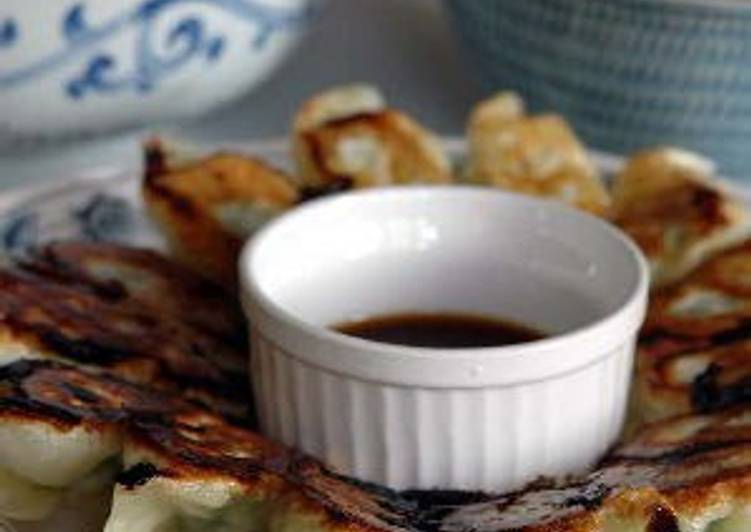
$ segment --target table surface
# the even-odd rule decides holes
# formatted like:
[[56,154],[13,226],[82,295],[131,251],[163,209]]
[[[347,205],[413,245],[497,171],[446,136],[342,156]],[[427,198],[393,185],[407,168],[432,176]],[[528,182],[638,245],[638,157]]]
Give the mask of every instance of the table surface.
[[[329,0],[330,4],[324,16],[295,53],[265,84],[235,103],[196,122],[178,127],[161,125],[151,129],[191,141],[212,142],[261,139],[286,136],[291,115],[302,100],[317,90],[334,85],[352,82],[369,82],[381,87],[392,105],[402,108],[442,135],[458,135],[462,133],[469,108],[486,94],[467,63],[439,0]],[[74,177],[92,168],[105,167],[136,169],[140,165],[139,142],[149,131],[137,131],[115,137],[104,137],[68,145],[0,154],[0,191],[21,185]]]

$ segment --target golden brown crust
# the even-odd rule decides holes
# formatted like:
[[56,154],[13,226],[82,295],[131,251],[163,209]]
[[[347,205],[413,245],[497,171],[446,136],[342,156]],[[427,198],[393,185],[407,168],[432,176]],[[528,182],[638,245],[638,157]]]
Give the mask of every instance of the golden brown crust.
[[[617,523],[639,529],[673,532],[681,519],[720,519],[733,509],[751,504],[751,412],[738,409],[712,416],[691,416],[651,426],[630,444],[615,451],[600,469],[584,478],[564,482],[533,485],[525,490],[504,495],[460,494],[450,503],[451,496],[434,493],[398,494],[332,474],[316,461],[283,450],[281,454],[259,452],[244,454],[222,448],[209,436],[205,443],[200,441],[214,430],[192,429],[186,435],[171,427],[137,427],[138,444],[151,446],[157,456],[164,457],[171,475],[199,478],[206,474],[227,474],[251,487],[259,470],[282,479],[282,484],[264,483],[264,496],[275,498],[277,508],[290,519],[296,517],[309,524],[314,523],[322,530],[363,532],[421,530],[452,532],[471,530],[479,532],[509,530],[529,532],[595,532]],[[222,446],[232,441],[228,449],[241,449],[248,438],[238,431],[237,435],[221,436]],[[718,500],[725,503],[724,513],[717,511]],[[225,464],[228,454],[238,461]],[[177,417],[176,427],[182,427],[181,417]]]
[[611,201],[594,165],[580,141],[562,117],[555,115],[530,116],[525,114],[523,102],[514,93],[501,93],[477,105],[470,116],[468,128],[469,146],[469,159],[467,167],[467,178],[474,183],[495,186],[520,193],[557,199],[599,215],[606,215]]
[[[389,490],[361,484],[333,473],[317,461],[245,430],[230,426],[216,416],[204,412],[189,411],[172,416],[168,424],[161,418],[136,417],[131,421],[127,445],[153,462],[154,467],[145,470],[147,482],[158,475],[193,482],[212,479],[226,479],[242,485],[246,493],[256,497],[264,497],[288,513],[301,512],[327,530],[370,532],[397,530],[392,524],[407,525],[413,506]],[[127,482],[139,484],[132,474]]]
[[240,308],[233,300],[233,296],[222,287],[200,276],[158,253],[150,250],[98,242],[72,241],[62,241],[48,244],[23,263],[24,268],[44,277],[58,280],[67,285],[73,284],[114,302],[127,299],[134,300],[166,316],[179,316],[180,320],[201,331],[237,345],[244,345],[244,322]]
[[308,131],[316,128],[328,122],[335,121],[339,119],[364,113],[374,113],[384,110],[386,106],[385,98],[377,88],[371,85],[360,83],[336,86],[318,93],[303,102],[294,117],[292,127],[293,131]]
[[690,349],[669,355],[659,356],[650,355],[647,348],[638,352],[637,377],[634,387],[634,418],[637,423],[649,422],[691,412],[712,412],[735,405],[751,402],[751,368],[747,365],[751,354],[751,342],[746,340],[724,346]]
[[614,221],[636,241],[651,263],[653,286],[660,286],[674,282],[693,269],[711,255],[738,242],[748,236],[748,217],[744,208],[711,179],[711,166],[694,154],[670,148],[659,148],[638,153],[631,158],[616,178],[613,187]]
[[705,338],[739,328],[751,317],[751,239],[716,255],[693,273],[674,286],[669,286],[652,294],[649,312],[643,331],[643,336],[649,336],[659,332],[669,334],[691,337]]
[[198,484],[202,482],[225,481],[240,486],[246,495],[289,509],[297,508],[329,530],[368,532],[395,530],[389,523],[406,523],[413,506],[388,490],[364,485],[334,474],[317,461],[273,442],[245,429],[231,425],[217,415],[186,402],[178,397],[125,381],[106,372],[96,371],[48,360],[22,360],[0,368],[0,419],[11,421],[34,421],[63,432],[76,427],[100,431],[116,430],[125,436],[125,452],[144,459],[132,465],[118,476],[119,484],[126,489],[136,489],[159,477]]
[[751,270],[751,241],[746,241],[715,256],[680,282],[655,291],[652,295],[647,319],[641,333],[637,354],[632,411],[632,425],[652,421],[690,412],[708,412],[751,401],[751,313],[751,286],[748,281]]
[[[41,421],[62,430],[75,426],[124,430],[129,446],[152,460],[135,464],[119,478],[121,485],[131,490],[158,477],[196,482],[226,480],[241,485],[246,493],[272,501],[278,511],[304,516],[323,530],[343,532],[453,531],[596,532],[620,522],[652,532],[677,532],[680,520],[703,522],[712,511],[722,518],[734,509],[751,507],[751,376],[746,360],[751,351],[751,242],[746,242],[705,263],[681,283],[655,292],[638,359],[639,382],[647,402],[660,405],[653,419],[690,411],[702,413],[652,424],[627,444],[613,451],[599,469],[586,477],[558,483],[539,484],[502,496],[476,494],[454,504],[441,502],[439,495],[400,494],[339,476],[316,461],[224,421],[221,417],[150,387],[174,392],[179,389],[233,414],[221,389],[234,379],[234,362],[219,363],[194,352],[217,349],[239,362],[245,355],[234,343],[242,324],[236,309],[223,306],[224,292],[149,252],[78,243],[56,243],[14,268],[0,270],[0,332],[5,342],[19,342],[33,351],[99,367],[91,371],[47,361],[22,361],[0,369],[0,418],[13,421]],[[206,313],[189,316],[183,325],[173,318],[186,306],[207,309]],[[718,311],[715,302],[695,298],[709,292],[721,295],[728,308]],[[123,381],[110,371],[129,381],[148,384],[149,388]],[[229,401],[247,400],[247,391]]]
[[385,107],[379,95],[367,87],[347,87],[333,89],[313,96],[303,104],[295,117],[293,125],[293,143],[295,159],[303,182],[309,186],[318,187],[333,183],[346,183],[355,188],[377,186],[425,183],[450,183],[452,179],[449,161],[436,137],[403,112]]
[[[266,219],[287,209],[298,201],[298,194],[289,177],[258,160],[236,154],[220,153],[184,164],[174,164],[160,141],[153,141],[145,146],[145,177],[143,183],[143,196],[150,213],[165,234],[180,259],[198,271],[229,287],[235,287],[238,254],[243,243],[256,227]],[[232,209],[240,210],[239,223],[231,223],[223,213]]]
[[748,507],[751,501],[751,413],[748,409],[737,409],[712,416],[688,416],[650,426],[629,444],[615,450],[600,468],[585,478],[531,488],[455,509],[432,510],[434,516],[441,516],[439,531],[457,532],[469,529],[478,532],[494,532],[504,530],[523,532],[600,532],[604,530],[638,530],[676,532],[680,522],[709,523],[731,516],[734,511]]
[[[54,358],[107,369],[126,379],[161,389],[178,391],[188,397],[237,418],[246,417],[248,395],[243,324],[236,316],[225,323],[225,330],[197,326],[200,318],[181,320],[186,308],[180,305],[216,297],[220,294],[198,296],[193,290],[200,286],[208,291],[209,287],[183,270],[182,279],[169,268],[142,267],[138,271],[145,276],[147,285],[171,286],[172,292],[166,291],[160,305],[154,299],[132,294],[125,284],[116,282],[117,273],[124,264],[130,267],[136,258],[166,266],[148,252],[130,250],[120,253],[116,247],[104,247],[97,259],[99,265],[106,264],[113,277],[92,279],[78,261],[85,248],[91,256],[97,255],[88,248],[59,244],[41,251],[37,259],[26,260],[17,266],[0,269],[0,345],[4,358]],[[230,301],[221,315],[234,316],[234,306]],[[66,258],[64,262],[55,262],[51,257]],[[129,257],[130,261],[120,261],[122,255]]]
[[[422,128],[402,113],[391,109],[374,113],[360,114],[328,122],[314,129],[298,133],[295,152],[304,181],[314,186],[344,180],[351,182],[355,188],[407,184],[448,183],[452,181],[448,163],[434,139]],[[353,152],[351,156],[347,154],[348,147]]]
[[134,464],[118,478],[126,491],[136,489],[158,478],[184,480],[195,486],[203,482],[226,481],[239,486],[249,496],[269,503],[266,508],[289,520],[316,524],[320,530],[359,532],[456,531],[595,532],[617,524],[650,530],[671,532],[680,520],[713,522],[751,504],[751,410],[740,408],[709,416],[688,416],[650,426],[629,444],[615,450],[601,468],[584,478],[558,483],[537,483],[528,489],[500,496],[468,494],[453,497],[439,493],[403,495],[336,475],[315,461],[242,429],[230,426],[215,415],[148,389],[111,377],[46,361],[21,361],[0,371],[0,413],[11,417],[18,413],[62,427],[89,423],[93,427],[118,427],[126,433],[126,448],[147,460]]
[[91,371],[49,360],[20,360],[0,368],[0,418],[7,420],[30,420],[42,422],[63,430],[78,426],[106,428],[127,423],[130,417],[138,413],[171,415],[185,406],[180,401],[166,396],[149,388],[127,383],[105,372]]

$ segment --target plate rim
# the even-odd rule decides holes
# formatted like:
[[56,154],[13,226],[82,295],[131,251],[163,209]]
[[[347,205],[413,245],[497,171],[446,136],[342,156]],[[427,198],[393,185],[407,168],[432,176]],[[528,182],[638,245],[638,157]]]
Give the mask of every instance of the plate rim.
[[[0,196],[0,217],[4,217],[33,203],[64,194],[69,194],[76,189],[85,189],[97,184],[113,181],[123,181],[140,179],[140,161],[136,166],[120,164],[94,166],[70,176],[58,179],[53,182],[43,181],[24,184],[4,190]],[[276,137],[248,140],[188,141],[177,138],[165,137],[165,142],[179,146],[185,146],[189,151],[199,153],[209,153],[213,151],[234,151],[259,157],[285,157],[291,160],[291,148],[288,137]],[[615,172],[627,160],[625,156],[593,149],[588,150],[598,167],[609,174]],[[718,175],[716,178],[720,185],[751,207],[751,183],[745,185]],[[457,158],[467,154],[467,140],[459,136],[438,136],[439,140],[445,148],[450,157]]]

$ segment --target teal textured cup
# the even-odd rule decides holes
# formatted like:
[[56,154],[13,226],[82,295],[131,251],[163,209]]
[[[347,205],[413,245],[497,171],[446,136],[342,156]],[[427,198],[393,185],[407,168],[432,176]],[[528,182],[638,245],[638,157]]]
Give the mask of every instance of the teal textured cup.
[[751,180],[751,2],[738,0],[447,0],[448,8],[473,62],[492,89],[512,88],[522,93],[534,109],[554,110],[566,116],[590,146],[625,154],[652,145],[671,144],[695,150],[716,160],[722,173],[733,178]]

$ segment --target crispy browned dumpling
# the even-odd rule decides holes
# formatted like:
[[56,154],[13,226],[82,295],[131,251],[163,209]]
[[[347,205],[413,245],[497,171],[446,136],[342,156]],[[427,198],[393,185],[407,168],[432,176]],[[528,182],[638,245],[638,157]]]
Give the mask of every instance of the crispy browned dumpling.
[[[263,531],[274,521],[275,530],[302,530],[295,526],[305,523],[321,525],[322,529],[347,531],[390,530],[389,519],[406,522],[412,514],[390,504],[408,504],[388,490],[362,489],[358,483],[337,476],[316,461],[241,428],[230,425],[219,416],[185,402],[179,398],[123,381],[108,374],[46,360],[23,360],[0,368],[0,516],[36,521],[49,514],[64,495],[106,463],[108,472],[99,479],[104,489],[110,484],[120,463],[126,468],[117,475],[118,487],[106,531],[222,530],[226,532]],[[21,506],[9,504],[17,502],[16,492],[26,501]]]
[[[652,426],[627,445],[616,450],[597,471],[585,477],[557,482],[539,482],[524,490],[499,496],[468,493],[418,492],[399,494],[332,474],[315,461],[290,454],[265,453],[262,443],[253,451],[242,446],[251,439],[241,434],[223,440],[229,449],[210,444],[214,424],[210,420],[178,422],[178,431],[139,426],[125,445],[135,460],[118,485],[107,532],[124,532],[137,515],[142,532],[150,532],[194,519],[193,523],[216,522],[220,517],[229,530],[329,531],[536,532],[628,532],[637,530],[711,532],[717,531],[740,532],[751,526],[748,508],[751,503],[751,415],[748,410],[734,410],[711,416],[691,416]],[[230,456],[235,458],[232,467],[223,464]],[[244,529],[230,523],[244,523]],[[178,449],[178,459],[170,457]],[[211,429],[201,428],[208,421]]]
[[179,259],[196,270],[229,287],[235,287],[238,254],[245,240],[264,223],[298,202],[298,192],[286,175],[259,160],[238,154],[218,153],[203,158],[181,161],[171,155],[171,150],[158,141],[153,141],[145,146],[145,175],[143,185],[143,196],[150,214],[168,240],[174,252]]
[[[615,450],[598,470],[583,478],[535,483],[524,490],[500,496],[466,493],[422,492],[400,494],[339,476],[311,459],[227,423],[215,415],[163,394],[104,375],[47,361],[19,361],[0,371],[0,466],[14,474],[10,481],[0,475],[0,500],[19,486],[36,494],[42,511],[47,490],[64,490],[101,463],[121,456],[126,469],[120,474],[105,532],[184,530],[262,531],[349,532],[484,532],[616,532],[636,530],[710,532],[742,532],[751,525],[751,410],[741,408],[710,415],[685,416],[650,426],[629,443]],[[41,445],[55,458],[53,468],[28,451]]]
[[692,412],[714,412],[734,405],[751,403],[751,339],[744,339],[723,345],[686,348],[672,354],[659,356],[651,353],[648,346],[639,350],[636,375],[633,385],[630,432],[643,423],[665,419],[680,414]]
[[120,475],[106,532],[123,532],[133,530],[135,520],[139,532],[154,532],[166,529],[183,530],[189,521],[195,529],[206,530],[219,521],[227,532],[278,530],[282,531],[325,530],[348,532],[402,530],[391,526],[391,520],[409,526],[410,513],[391,508],[392,504],[410,506],[393,492],[364,490],[355,482],[336,475],[316,461],[243,430],[230,427],[216,417],[196,412],[190,412],[175,416],[169,425],[146,418],[134,420],[125,442],[126,470]]
[[632,157],[615,180],[613,188],[613,220],[633,238],[645,254],[651,266],[653,286],[660,286],[676,281],[712,255],[745,239],[749,234],[749,217],[744,207],[712,179],[711,165],[694,154],[671,148],[661,148],[638,153]]
[[131,413],[168,414],[178,411],[180,402],[141,387],[131,385],[100,372],[96,373],[51,361],[22,360],[0,367],[0,517],[21,521],[37,521],[54,518],[58,506],[77,505],[81,523],[87,521],[100,524],[90,530],[100,530],[106,516],[115,475],[119,471],[125,427]]
[[369,86],[355,85],[334,88],[315,95],[302,105],[293,122],[293,137],[294,155],[300,176],[305,184],[314,189],[333,185],[354,188],[406,184],[449,183],[452,179],[449,160],[437,138],[431,133],[403,112],[386,107],[382,97],[377,90]]
[[654,292],[637,351],[636,371],[633,384],[631,426],[690,412],[709,412],[737,404],[751,401],[751,280],[751,241],[747,241],[714,257],[681,281]]
[[234,302],[233,296],[218,285],[154,251],[98,242],[74,241],[62,241],[48,244],[33,255],[32,259],[25,262],[24,267],[46,277],[57,279],[66,284],[74,284],[113,301],[129,299],[153,308],[154,312],[174,317],[203,332],[236,345],[244,345],[244,321],[239,305]]
[[435,529],[444,532],[495,532],[500,531],[531,532],[616,532],[645,531],[738,532],[751,529],[751,514],[747,511],[751,504],[751,411],[741,409],[711,416],[688,416],[650,427],[630,443],[614,451],[601,468],[584,478],[541,487],[534,487],[449,511],[445,509],[432,510],[440,522]]
[[562,117],[550,114],[531,116],[526,114],[524,103],[515,93],[501,93],[476,105],[470,117],[468,128],[469,154],[466,170],[467,178],[474,183],[499,187],[511,191],[556,199],[599,215],[607,214],[610,204],[610,199],[597,170],[582,144]]
[[368,487],[336,475],[316,461],[241,428],[230,425],[219,416],[166,394],[103,373],[46,360],[21,360],[0,368],[0,516],[27,521],[42,521],[66,495],[83,480],[90,482],[94,475],[102,490],[112,486],[119,467],[124,466],[117,476],[117,491],[105,531],[221,530],[227,532],[278,530],[335,530],[343,532],[398,530],[396,523],[408,524],[415,506],[390,491]]
[[709,337],[736,329],[751,317],[751,240],[747,240],[715,256],[677,284],[658,290],[652,295],[648,317],[642,333],[647,336],[660,332],[676,336],[693,337]]
[[[86,244],[56,244],[40,251],[37,256],[0,270],[0,360],[6,363],[17,359],[51,358],[104,368],[128,380],[179,393],[237,419],[245,419],[249,413],[247,365],[244,326],[233,301],[220,289],[148,251]],[[199,313],[189,317],[193,307],[206,301],[212,304],[217,316],[217,322],[210,325],[210,316]],[[146,286],[156,291],[149,295]],[[222,297],[224,310],[219,310]]]

